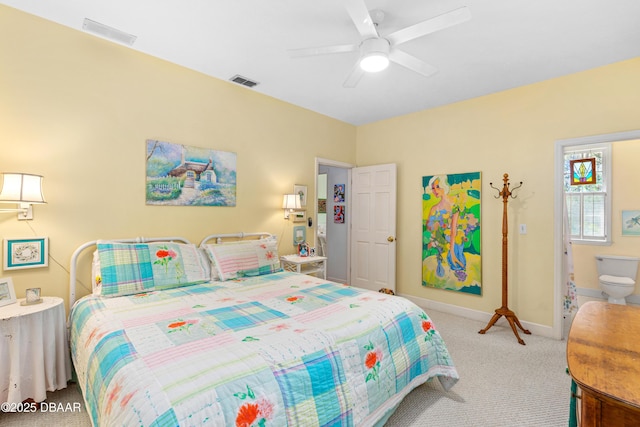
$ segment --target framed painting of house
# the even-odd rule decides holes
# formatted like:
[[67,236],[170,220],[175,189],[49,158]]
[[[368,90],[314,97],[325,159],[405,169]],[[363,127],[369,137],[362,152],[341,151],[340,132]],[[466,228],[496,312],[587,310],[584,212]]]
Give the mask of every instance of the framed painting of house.
[[206,206],[236,206],[236,153],[215,150],[207,148],[195,147],[154,140],[146,140],[146,205]]
[[450,174],[423,176],[422,181],[423,192],[422,200],[422,286],[454,291],[468,294],[481,295],[482,291],[481,268],[481,172]]

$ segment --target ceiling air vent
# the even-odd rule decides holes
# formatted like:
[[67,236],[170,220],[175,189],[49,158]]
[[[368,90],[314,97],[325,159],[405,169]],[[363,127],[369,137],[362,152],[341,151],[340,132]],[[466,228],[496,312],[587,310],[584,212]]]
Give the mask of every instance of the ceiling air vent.
[[258,83],[247,78],[239,75],[236,75],[229,79],[231,81],[238,84],[245,86],[250,87],[250,88],[256,86]]
[[120,30],[116,29],[95,21],[85,18],[83,22],[83,29],[88,32],[101,36],[110,40],[125,44],[129,46],[133,45],[137,38],[137,36],[126,33]]

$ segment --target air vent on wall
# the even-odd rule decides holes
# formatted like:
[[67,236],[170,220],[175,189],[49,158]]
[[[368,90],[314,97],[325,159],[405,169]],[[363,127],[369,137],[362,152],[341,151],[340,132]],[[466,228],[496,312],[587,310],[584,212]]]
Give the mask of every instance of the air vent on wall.
[[229,80],[235,83],[249,87],[253,87],[257,85],[258,83],[247,78],[239,75],[235,75]]
[[83,29],[88,32],[104,37],[110,40],[125,44],[129,46],[133,45],[137,38],[138,37],[124,32],[120,30],[110,27],[101,23],[85,18],[83,22]]

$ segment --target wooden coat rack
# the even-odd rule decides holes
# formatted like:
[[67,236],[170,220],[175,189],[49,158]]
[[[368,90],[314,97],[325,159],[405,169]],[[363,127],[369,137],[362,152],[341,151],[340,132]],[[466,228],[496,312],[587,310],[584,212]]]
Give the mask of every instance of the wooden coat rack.
[[516,328],[516,324],[525,334],[531,334],[531,332],[523,328],[516,315],[513,311],[508,308],[508,230],[507,207],[509,197],[514,198],[518,197],[513,195],[513,191],[521,187],[522,182],[516,187],[510,189],[508,174],[505,173],[503,179],[504,182],[502,190],[495,187],[490,183],[490,187],[498,191],[496,198],[503,198],[503,213],[502,232],[503,236],[502,243],[502,306],[497,309],[486,327],[478,332],[484,335],[497,321],[501,316],[505,317],[509,323],[519,343],[523,345],[527,345],[520,337]]

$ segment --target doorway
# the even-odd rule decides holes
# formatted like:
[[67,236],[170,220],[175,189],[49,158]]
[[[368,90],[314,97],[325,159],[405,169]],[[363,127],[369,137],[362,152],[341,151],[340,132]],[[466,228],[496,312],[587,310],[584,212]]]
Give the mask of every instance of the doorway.
[[[316,157],[316,225],[316,250],[322,252],[322,255],[327,257],[327,279],[335,282],[348,284],[350,268],[350,202],[349,198],[351,181],[351,170],[355,165]],[[342,218],[334,218],[335,207],[342,208]],[[342,189],[342,195],[333,195],[336,188]]]
[[564,204],[564,152],[569,147],[579,145],[589,145],[607,143],[613,143],[640,139],[640,130],[570,139],[556,141],[555,148],[554,195],[554,308],[553,337],[561,340],[567,333],[564,319],[563,308],[565,289],[564,279],[565,275],[564,250],[563,210]]

